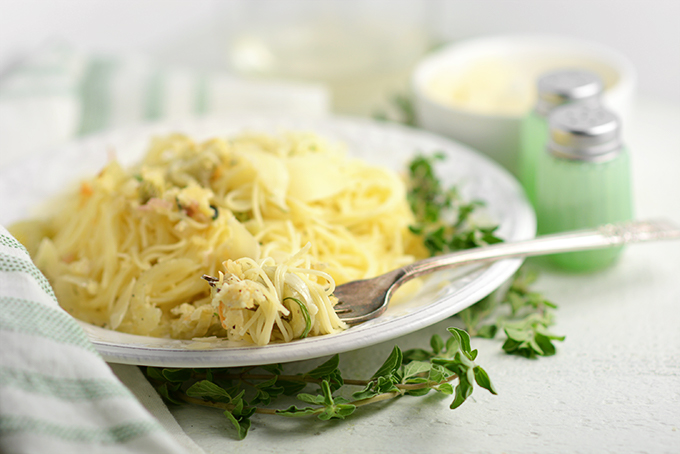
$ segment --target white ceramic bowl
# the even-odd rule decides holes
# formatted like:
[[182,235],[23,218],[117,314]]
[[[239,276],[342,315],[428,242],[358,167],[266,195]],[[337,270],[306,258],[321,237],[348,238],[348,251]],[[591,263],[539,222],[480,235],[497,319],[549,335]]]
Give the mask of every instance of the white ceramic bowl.
[[[604,103],[621,117],[624,133],[629,122],[636,84],[636,72],[631,62],[620,52],[599,44],[566,37],[547,35],[509,35],[477,38],[451,44],[431,54],[419,63],[413,72],[412,85],[415,96],[415,107],[419,125],[424,128],[462,142],[486,154],[515,174],[519,150],[520,122],[531,109],[535,100],[536,79],[545,72],[561,68],[580,68],[596,72],[605,83]],[[456,97],[450,94],[456,90],[464,95]]]

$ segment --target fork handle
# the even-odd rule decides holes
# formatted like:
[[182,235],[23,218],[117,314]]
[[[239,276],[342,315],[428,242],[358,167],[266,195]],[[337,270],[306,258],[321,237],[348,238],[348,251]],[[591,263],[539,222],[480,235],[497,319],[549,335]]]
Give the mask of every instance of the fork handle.
[[668,221],[662,220],[652,221],[635,221],[613,224],[608,224],[595,228],[541,236],[534,239],[514,242],[500,243],[428,258],[411,264],[404,267],[404,272],[399,279],[399,286],[411,279],[428,273],[461,265],[493,261],[500,259],[525,257],[603,248],[632,243],[680,238],[680,228]]

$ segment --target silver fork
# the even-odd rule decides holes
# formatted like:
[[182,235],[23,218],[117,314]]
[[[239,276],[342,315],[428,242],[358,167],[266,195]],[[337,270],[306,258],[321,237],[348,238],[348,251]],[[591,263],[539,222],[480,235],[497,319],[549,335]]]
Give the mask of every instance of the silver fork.
[[341,319],[350,325],[358,324],[378,317],[385,311],[390,300],[396,289],[413,278],[426,274],[463,265],[493,261],[505,258],[525,257],[611,247],[624,244],[658,240],[680,239],[680,228],[669,221],[663,220],[654,221],[633,221],[624,223],[604,225],[593,229],[581,230],[541,236],[530,240],[500,243],[433,257],[418,261],[374,278],[349,282],[336,287],[334,294],[340,302],[334,307]]

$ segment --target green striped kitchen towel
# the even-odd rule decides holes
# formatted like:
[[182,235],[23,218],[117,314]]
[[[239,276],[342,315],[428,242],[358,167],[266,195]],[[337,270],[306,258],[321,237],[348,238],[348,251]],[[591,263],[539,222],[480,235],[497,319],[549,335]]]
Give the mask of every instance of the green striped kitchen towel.
[[38,453],[63,454],[92,453],[183,453],[188,452],[139,402],[119,380],[95,350],[80,327],[57,303],[55,296],[47,280],[32,262],[25,248],[0,225],[0,452],[9,454]]
[[199,70],[164,66],[144,56],[118,56],[86,55],[75,51],[67,46],[55,45],[30,55],[7,68],[0,69],[0,166],[8,164],[29,153],[40,152],[80,136],[108,129],[125,127],[153,121],[178,121],[208,115],[215,116],[227,114],[290,114],[310,116],[324,116],[330,111],[330,96],[327,88],[318,84],[283,81],[263,81],[247,80],[225,72],[207,72]]

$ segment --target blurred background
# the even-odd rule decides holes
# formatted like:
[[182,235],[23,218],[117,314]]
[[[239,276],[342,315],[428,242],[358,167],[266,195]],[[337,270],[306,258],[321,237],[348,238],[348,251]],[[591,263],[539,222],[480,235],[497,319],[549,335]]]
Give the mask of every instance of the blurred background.
[[[116,53],[145,53],[165,62],[213,69],[233,66],[233,41],[248,34],[278,27],[319,14],[326,8],[333,12],[328,17],[339,30],[360,20],[366,28],[359,32],[380,34],[382,26],[391,30],[393,34],[382,38],[393,40],[392,46],[402,46],[408,30],[401,27],[414,27],[433,43],[454,41],[481,35],[520,32],[558,33],[597,41],[623,51],[638,68],[640,93],[680,102],[680,3],[676,0],[405,0],[296,0],[1,0],[0,5],[0,67],[5,68],[25,53],[51,42],[60,41],[86,51]],[[334,31],[319,24],[317,39],[330,39]],[[351,34],[345,39],[371,38]]]
[[[408,80],[415,63],[438,46],[480,36],[522,33],[558,34],[603,44],[629,57],[638,72],[637,95],[680,104],[680,1],[671,0],[213,0],[0,0],[0,102],[0,150],[7,161],[21,149],[32,150],[74,136],[144,121],[254,108],[279,111],[288,102],[289,110],[310,113],[330,110],[337,113],[368,116],[383,115],[394,106],[395,94],[408,93]],[[50,117],[44,139],[38,136],[28,139],[17,119],[17,112],[29,113],[34,121]],[[53,95],[47,108],[35,108],[31,100],[46,91]],[[46,79],[47,68],[57,68],[60,76]],[[64,100],[63,92],[78,93],[78,100]],[[108,100],[98,96],[106,88]],[[54,112],[67,112],[54,120]],[[144,103],[132,108],[143,97]]]

